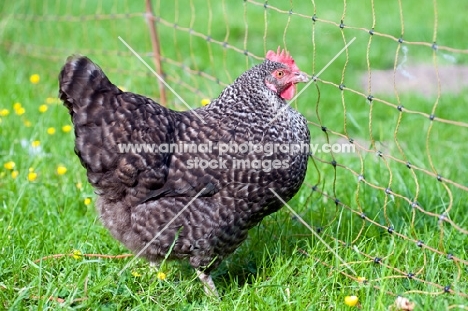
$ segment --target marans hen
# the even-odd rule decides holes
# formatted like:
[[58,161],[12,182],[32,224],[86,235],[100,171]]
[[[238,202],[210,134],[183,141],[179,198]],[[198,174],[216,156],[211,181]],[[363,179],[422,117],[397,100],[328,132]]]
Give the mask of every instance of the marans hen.
[[[123,91],[110,82],[101,69],[86,57],[76,56],[69,57],[59,76],[59,95],[70,112],[76,135],[75,151],[87,171],[87,177],[97,193],[96,205],[102,221],[112,235],[132,251],[152,262],[158,262],[170,252],[169,258],[188,258],[205,286],[205,291],[217,293],[209,272],[214,269],[246,239],[249,230],[265,217],[281,208],[282,204],[269,187],[286,201],[293,197],[300,187],[306,174],[308,151],[290,152],[284,147],[293,144],[310,144],[310,138],[306,118],[288,106],[285,100],[295,96],[296,83],[309,81],[307,75],[300,71],[289,54],[278,48],[278,52],[269,51],[264,62],[243,73],[206,107],[183,112],[172,111],[141,95]],[[208,147],[195,150],[156,149],[161,152],[144,152],[139,144],[149,144],[157,147],[190,144]],[[246,152],[244,143],[254,147]]]

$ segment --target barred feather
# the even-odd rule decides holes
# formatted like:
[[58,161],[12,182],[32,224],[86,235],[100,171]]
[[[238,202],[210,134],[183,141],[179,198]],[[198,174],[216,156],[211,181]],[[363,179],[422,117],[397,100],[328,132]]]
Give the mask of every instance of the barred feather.
[[[101,69],[86,57],[74,56],[68,59],[59,76],[60,96],[70,113],[75,129],[75,151],[87,171],[88,180],[95,188],[98,196],[97,207],[102,221],[112,235],[134,252],[139,252],[160,232],[160,236],[141,254],[151,261],[157,261],[165,256],[175,241],[170,258],[187,258],[195,269],[204,269],[207,274],[246,239],[248,231],[266,216],[278,210],[283,205],[267,188],[272,188],[287,201],[297,192],[303,181],[307,167],[307,154],[276,153],[272,154],[229,152],[222,155],[216,150],[210,153],[184,153],[179,151],[171,153],[119,152],[118,144],[157,144],[188,142],[197,144],[242,143],[308,143],[310,139],[306,119],[289,106],[273,123],[268,124],[287,103],[265,85],[265,79],[276,70],[285,68],[284,64],[267,60],[244,73],[229,86],[209,106],[186,112],[177,112],[167,109],[150,99],[140,95],[120,90],[110,82]],[[284,161],[289,166],[267,171],[261,168],[238,169],[231,166],[235,160]],[[221,158],[229,165],[226,169],[203,168],[189,168],[190,161],[195,159],[211,161]],[[203,188],[207,188],[165,231],[161,231]]]

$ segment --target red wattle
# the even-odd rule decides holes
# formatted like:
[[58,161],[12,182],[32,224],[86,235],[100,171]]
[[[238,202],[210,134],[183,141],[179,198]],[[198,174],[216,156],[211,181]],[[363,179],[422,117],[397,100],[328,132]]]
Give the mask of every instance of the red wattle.
[[292,84],[284,90],[280,95],[283,99],[289,100],[293,98],[295,94],[296,89],[296,85],[294,84]]

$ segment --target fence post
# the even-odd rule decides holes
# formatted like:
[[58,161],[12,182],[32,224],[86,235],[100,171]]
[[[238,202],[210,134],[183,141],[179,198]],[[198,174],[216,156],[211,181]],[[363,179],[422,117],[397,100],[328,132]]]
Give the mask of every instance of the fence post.
[[[156,23],[152,7],[151,0],[146,0],[146,13],[150,34],[154,61],[157,73],[163,78],[163,74],[161,62],[160,46],[159,41],[158,35],[155,22]],[[160,95],[160,104],[165,107],[167,106],[167,101],[165,89],[164,84],[157,78],[159,87]]]

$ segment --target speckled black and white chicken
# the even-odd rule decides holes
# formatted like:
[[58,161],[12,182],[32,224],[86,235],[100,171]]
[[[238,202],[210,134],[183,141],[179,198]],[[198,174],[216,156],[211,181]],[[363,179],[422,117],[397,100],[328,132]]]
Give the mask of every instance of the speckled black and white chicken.
[[[76,135],[75,151],[87,171],[87,177],[97,193],[96,205],[102,222],[114,237],[132,251],[152,262],[158,262],[170,251],[169,259],[187,259],[196,270],[207,291],[216,292],[210,273],[247,238],[248,230],[257,224],[266,216],[280,209],[283,205],[274,192],[286,201],[290,200],[300,188],[306,174],[308,152],[287,152],[283,149],[272,152],[234,148],[244,143],[259,146],[274,145],[309,144],[310,138],[306,120],[302,115],[287,105],[286,101],[294,97],[297,83],[309,81],[307,75],[299,70],[291,56],[278,48],[277,52],[269,51],[264,61],[242,74],[207,106],[189,111],[179,112],[165,108],[145,96],[123,91],[110,82],[102,70],[87,57],[73,56],[68,59],[59,76],[60,97],[70,112]],[[212,150],[160,150],[153,152],[141,150],[122,150],[127,144],[160,146],[174,144],[210,145]],[[219,150],[222,144],[232,146],[228,149]]]

